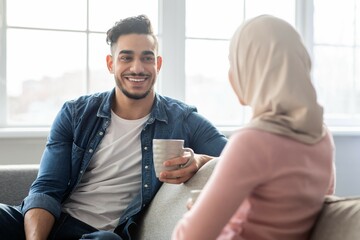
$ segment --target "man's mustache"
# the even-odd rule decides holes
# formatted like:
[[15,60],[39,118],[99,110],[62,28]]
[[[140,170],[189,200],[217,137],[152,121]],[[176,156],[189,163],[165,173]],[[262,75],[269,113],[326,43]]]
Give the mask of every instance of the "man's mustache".
[[151,74],[143,73],[127,73],[122,75],[125,77],[130,77],[128,76],[133,77],[149,77],[150,75]]

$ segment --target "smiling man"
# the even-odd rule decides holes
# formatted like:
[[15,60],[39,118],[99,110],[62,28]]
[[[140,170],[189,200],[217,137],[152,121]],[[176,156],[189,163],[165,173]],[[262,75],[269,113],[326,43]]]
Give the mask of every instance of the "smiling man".
[[[163,182],[178,184],[188,181],[204,164],[215,156],[219,156],[227,140],[212,124],[198,113],[195,108],[177,100],[157,94],[154,90],[154,85],[162,65],[162,58],[158,54],[158,41],[152,30],[149,19],[143,15],[124,19],[116,23],[107,33],[107,41],[110,46],[111,54],[106,57],[107,68],[114,76],[116,85],[112,91],[79,97],[78,99],[66,102],[53,122],[47,144],[42,157],[38,176],[32,185],[29,194],[24,200],[21,206],[14,207],[0,204],[0,239],[63,239],[132,239],[137,231],[137,223],[143,210],[151,201]],[[175,170],[161,172],[159,179],[155,174],[152,156],[152,139],[183,139],[186,147],[192,148],[195,154],[193,161],[185,167]],[[188,155],[166,160],[165,166],[182,165],[188,162]]]

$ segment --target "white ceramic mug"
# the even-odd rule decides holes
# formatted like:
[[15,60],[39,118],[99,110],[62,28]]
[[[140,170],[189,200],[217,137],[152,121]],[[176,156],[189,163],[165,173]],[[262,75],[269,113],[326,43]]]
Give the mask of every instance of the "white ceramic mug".
[[190,210],[198,198],[200,194],[203,191],[200,189],[192,189],[194,190],[190,190],[190,195],[187,201],[187,202],[186,206],[188,210]]
[[[173,170],[178,169],[182,167],[188,166],[192,161],[194,157],[194,153],[192,149],[190,148],[184,148],[184,140],[180,139],[153,139],[153,159],[156,176],[159,177],[161,171],[168,170]],[[187,152],[191,154],[191,156],[186,164],[176,166],[166,167],[163,164],[164,161],[174,158],[182,156]]]

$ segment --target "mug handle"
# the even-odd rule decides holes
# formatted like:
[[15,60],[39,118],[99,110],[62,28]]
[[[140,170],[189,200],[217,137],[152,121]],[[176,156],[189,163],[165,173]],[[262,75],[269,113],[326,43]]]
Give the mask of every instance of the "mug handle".
[[191,157],[189,157],[187,162],[183,164],[180,164],[180,168],[184,168],[190,165],[194,159],[194,153],[192,149],[190,148],[183,148],[184,152],[189,152],[191,155]]

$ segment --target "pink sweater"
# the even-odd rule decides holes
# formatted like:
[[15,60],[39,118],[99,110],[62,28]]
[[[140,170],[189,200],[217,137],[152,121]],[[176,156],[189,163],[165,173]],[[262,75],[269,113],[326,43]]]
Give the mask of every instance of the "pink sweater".
[[205,240],[219,239],[282,240],[308,239],[309,233],[322,206],[324,195],[333,193],[334,187],[334,145],[330,133],[318,143],[314,145],[307,145],[283,136],[252,129],[244,129],[233,135],[225,148],[213,173],[201,194],[191,210],[187,212],[177,225],[173,233],[172,239]]

